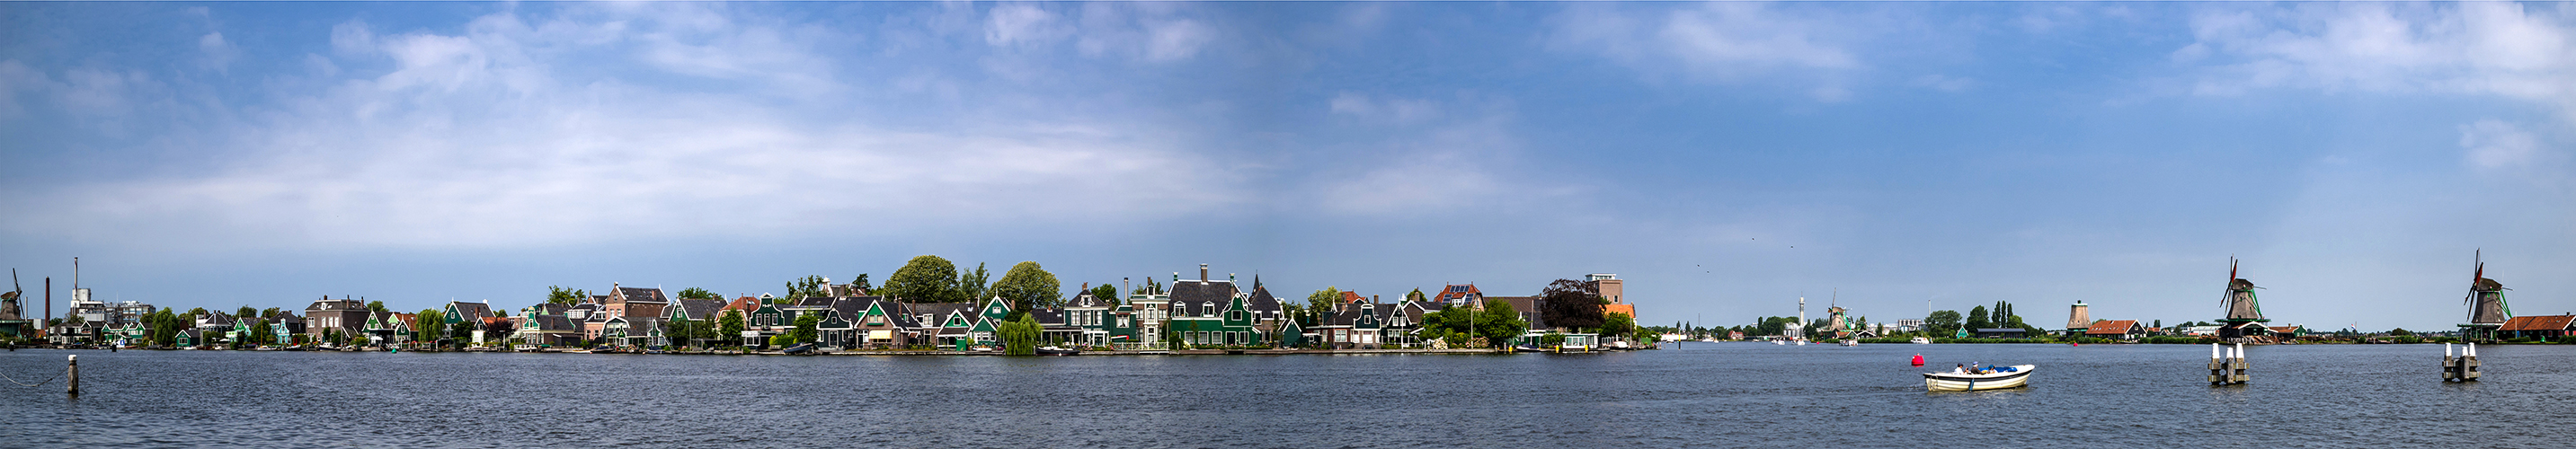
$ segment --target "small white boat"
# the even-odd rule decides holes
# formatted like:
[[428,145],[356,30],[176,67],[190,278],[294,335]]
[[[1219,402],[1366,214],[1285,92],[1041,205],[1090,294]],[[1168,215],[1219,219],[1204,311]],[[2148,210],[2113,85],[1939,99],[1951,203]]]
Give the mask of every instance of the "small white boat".
[[1840,342],[1842,346],[1851,347],[1859,346],[1859,342],[1856,340],[1851,340],[1847,339]]
[[1787,343],[1783,340],[1772,340],[1771,342],[1776,345],[1786,345]]
[[1794,345],[1807,345],[1809,341],[1803,340],[1797,340]]
[[1914,344],[1931,344],[1931,340],[1926,337],[1917,336],[1913,338],[1909,341]]
[[2025,386],[2029,377],[2035,370],[2035,365],[2017,365],[2008,367],[1993,367],[1985,374],[1975,374],[1950,372],[1924,373],[1926,387],[1928,391],[1973,391],[2014,388]]

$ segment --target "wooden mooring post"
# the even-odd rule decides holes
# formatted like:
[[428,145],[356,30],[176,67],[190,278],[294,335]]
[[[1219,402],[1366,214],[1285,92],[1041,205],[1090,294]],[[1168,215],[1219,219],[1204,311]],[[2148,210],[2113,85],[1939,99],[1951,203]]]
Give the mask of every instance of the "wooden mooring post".
[[80,376],[77,361],[77,355],[71,355],[68,357],[67,390],[67,394],[71,396],[78,396],[80,392]]
[[2248,366],[2245,360],[2242,344],[2238,344],[2232,348],[2212,343],[2212,357],[2209,364],[2210,372],[2207,379],[2213,386],[2243,384],[2251,379],[2246,370]]
[[2474,343],[2468,344],[2461,348],[2458,356],[2454,357],[2452,344],[2445,342],[2445,353],[2443,357],[2443,381],[2448,382],[2466,382],[2477,381],[2481,375],[2479,370],[2480,364],[2477,358]]

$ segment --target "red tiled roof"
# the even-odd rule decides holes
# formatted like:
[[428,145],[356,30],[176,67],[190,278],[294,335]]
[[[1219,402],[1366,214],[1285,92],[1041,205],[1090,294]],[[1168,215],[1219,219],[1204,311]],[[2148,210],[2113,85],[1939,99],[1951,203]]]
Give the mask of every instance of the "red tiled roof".
[[748,296],[744,296],[737,299],[720,308],[717,313],[722,313],[721,310],[742,310],[747,312],[759,309],[759,302],[757,298]]
[[2137,325],[2136,320],[2103,320],[2094,322],[2084,334],[2091,335],[2121,335],[2126,334]]
[[1343,301],[1346,303],[1353,303],[1362,302],[1368,299],[1351,291],[1343,291]]
[[2507,331],[2559,331],[2568,330],[2571,324],[2576,324],[2576,315],[2556,315],[2552,316],[2525,316],[2512,318],[2500,326],[2500,330]]
[[1609,304],[1602,305],[1604,317],[1611,313],[1619,313],[1628,315],[1632,320],[1636,318],[1635,308],[1633,304]]

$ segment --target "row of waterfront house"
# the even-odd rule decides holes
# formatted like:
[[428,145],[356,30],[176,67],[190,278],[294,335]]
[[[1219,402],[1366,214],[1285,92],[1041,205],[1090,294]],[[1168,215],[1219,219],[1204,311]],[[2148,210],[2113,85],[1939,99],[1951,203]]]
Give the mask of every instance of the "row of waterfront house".
[[[264,317],[238,317],[215,310],[199,314],[169,342],[177,348],[244,347],[255,345],[296,345],[416,347],[433,345],[520,349],[617,347],[642,349],[732,347],[766,347],[809,342],[821,350],[902,349],[966,349],[1001,345],[1000,328],[1013,313],[1011,302],[996,298],[981,301],[921,303],[872,294],[859,286],[826,284],[819,295],[790,298],[765,294],[726,299],[671,298],[661,289],[618,285],[575,304],[542,303],[504,312],[485,302],[448,302],[427,322],[416,314],[375,310],[359,299],[326,297],[312,302],[300,312]],[[1453,307],[1483,308],[1487,301],[1506,302],[1527,326],[1524,338],[1566,334],[1572,343],[1597,344],[1597,337],[1547,326],[1539,297],[1486,297],[1473,285],[1451,285],[1421,300],[1391,302],[1347,292],[1329,309],[1302,323],[1257,279],[1243,287],[1231,276],[1212,280],[1203,265],[1199,279],[1185,280],[1175,274],[1170,285],[1117,298],[1099,298],[1086,289],[1058,305],[1027,312],[1041,326],[1043,343],[1081,348],[1164,349],[1179,347],[1295,347],[1349,349],[1444,347],[1442,343],[1420,337],[1422,317]],[[136,319],[107,319],[88,329],[65,329],[57,343],[73,343],[81,335],[112,345],[146,341],[150,326]],[[1609,310],[1633,314],[1614,275],[1591,276]],[[801,321],[810,321],[809,334],[783,344],[777,339],[798,331]],[[738,332],[723,332],[727,321],[739,323]],[[434,321],[439,330],[419,329]]]

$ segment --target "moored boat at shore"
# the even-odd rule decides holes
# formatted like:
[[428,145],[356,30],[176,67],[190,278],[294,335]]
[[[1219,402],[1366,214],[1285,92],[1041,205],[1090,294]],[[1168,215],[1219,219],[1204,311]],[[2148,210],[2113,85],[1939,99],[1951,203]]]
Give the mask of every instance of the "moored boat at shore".
[[2025,386],[2029,377],[2035,370],[2035,365],[2017,365],[2006,367],[1993,367],[1982,373],[1945,372],[1931,373],[1924,373],[1925,383],[1928,391],[1973,391],[2014,388]]

